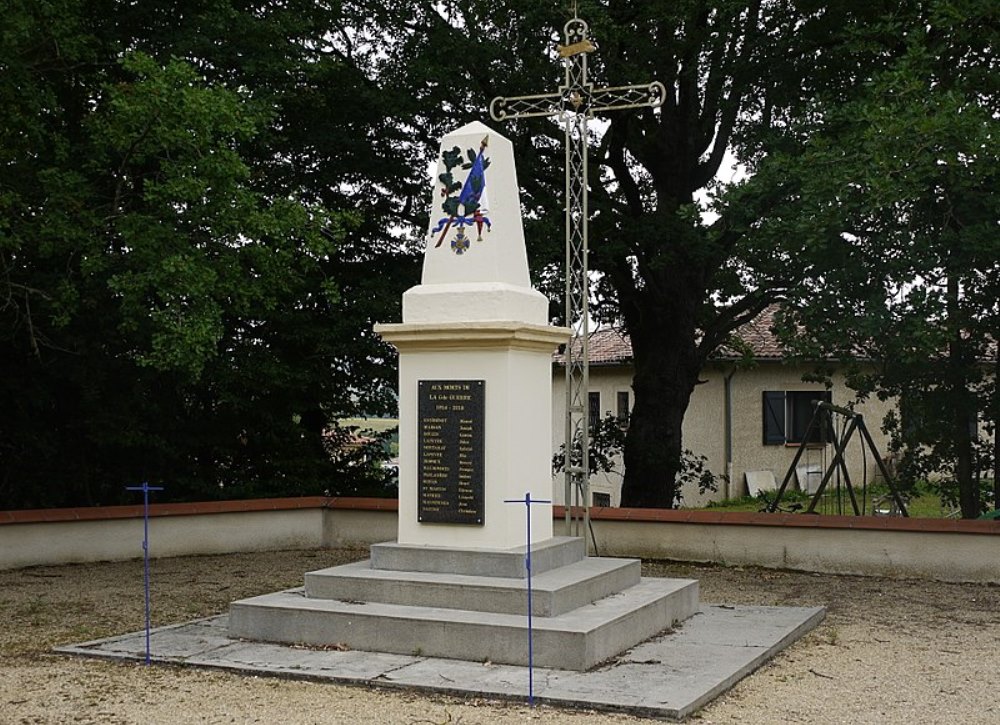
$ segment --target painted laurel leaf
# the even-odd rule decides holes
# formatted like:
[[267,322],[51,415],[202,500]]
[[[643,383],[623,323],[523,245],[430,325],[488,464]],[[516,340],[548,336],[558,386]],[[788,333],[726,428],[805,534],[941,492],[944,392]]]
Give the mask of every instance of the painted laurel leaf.
[[453,168],[461,163],[461,153],[460,148],[456,146],[449,150],[443,152],[442,156],[442,160],[445,166],[449,171]]

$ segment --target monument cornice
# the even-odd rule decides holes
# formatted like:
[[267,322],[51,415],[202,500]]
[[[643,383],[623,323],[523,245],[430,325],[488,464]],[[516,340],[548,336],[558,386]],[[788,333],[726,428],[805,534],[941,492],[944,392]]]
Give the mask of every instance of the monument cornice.
[[374,331],[400,351],[411,352],[450,350],[464,350],[501,349],[550,353],[558,346],[567,342],[571,334],[569,328],[512,321],[470,321],[463,322],[407,323],[375,324]]

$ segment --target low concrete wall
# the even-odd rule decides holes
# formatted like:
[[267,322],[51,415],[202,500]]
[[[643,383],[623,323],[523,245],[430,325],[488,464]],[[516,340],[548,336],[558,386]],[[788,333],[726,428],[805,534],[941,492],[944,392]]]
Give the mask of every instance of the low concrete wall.
[[[627,509],[592,509],[593,526],[601,555],[762,566],[818,572],[1000,583],[1000,521],[971,521]],[[306,498],[187,504],[162,504],[150,506],[150,554],[157,557],[300,548],[360,547],[396,539],[397,501],[385,499]],[[64,563],[127,559],[142,556],[142,506],[83,509],[0,512],[0,569]],[[556,533],[562,533],[563,508],[555,507]]]
[[1000,522],[860,517],[624,509],[593,510],[593,525],[600,555],[757,566],[817,572],[877,576],[925,578],[946,581],[1000,582]]
[[366,548],[373,544],[397,540],[397,520],[398,502],[394,499],[332,499],[326,506],[324,514],[322,539],[325,547]]
[[[280,499],[257,501],[151,505],[149,527],[150,555],[156,557],[302,548],[319,548],[325,545],[323,538],[324,498],[310,499]],[[0,512],[0,570],[37,565],[131,559],[142,556],[143,510],[140,505],[86,509],[63,509]]]

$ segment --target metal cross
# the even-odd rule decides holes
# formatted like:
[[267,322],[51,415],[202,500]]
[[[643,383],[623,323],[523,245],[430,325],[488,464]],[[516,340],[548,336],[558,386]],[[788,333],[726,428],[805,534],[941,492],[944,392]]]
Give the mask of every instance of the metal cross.
[[[587,167],[588,121],[595,113],[629,109],[659,107],[665,99],[666,88],[658,81],[643,85],[595,88],[588,78],[586,56],[597,48],[588,36],[588,24],[575,16],[566,23],[564,30],[565,44],[556,46],[565,66],[565,80],[556,93],[493,99],[490,106],[491,117],[498,121],[522,118],[563,116],[565,135],[566,319],[574,332],[565,352],[566,409],[564,447],[566,530],[570,533],[572,515],[571,497],[574,491],[583,508],[583,536],[589,526],[589,362],[588,358],[589,326],[588,304],[589,288],[588,265],[588,171]],[[581,523],[577,520],[576,534],[581,536]]]

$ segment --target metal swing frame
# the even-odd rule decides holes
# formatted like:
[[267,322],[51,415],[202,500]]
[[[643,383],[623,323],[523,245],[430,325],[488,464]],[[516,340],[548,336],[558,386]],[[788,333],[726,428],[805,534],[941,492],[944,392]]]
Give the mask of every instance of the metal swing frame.
[[[817,505],[834,472],[840,471],[855,515],[862,515],[846,463],[846,453],[849,442],[856,431],[860,431],[863,445],[867,446],[890,490],[890,494],[903,517],[909,516],[905,503],[890,473],[884,463],[864,422],[863,415],[855,411],[818,400],[813,402],[814,412],[803,436],[803,441],[808,441],[817,429],[830,431],[829,441],[834,447],[834,456],[824,474],[820,484],[813,496],[805,513],[815,514]],[[803,443],[799,448],[774,498],[764,510],[773,513],[777,511],[782,497],[808,445]],[[842,416],[850,421],[841,438],[836,435],[832,416],[836,414]]]

